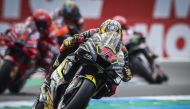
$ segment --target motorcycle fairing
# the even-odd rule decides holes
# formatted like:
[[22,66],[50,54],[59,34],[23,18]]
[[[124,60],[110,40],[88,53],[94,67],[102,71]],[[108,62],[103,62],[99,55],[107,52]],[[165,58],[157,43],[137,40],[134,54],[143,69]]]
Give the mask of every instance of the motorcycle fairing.
[[121,36],[115,32],[109,32],[107,33],[101,34],[101,35],[99,34],[95,34],[90,38],[83,44],[83,49],[85,49],[85,51],[89,51],[89,52],[92,56],[94,61],[95,60],[97,59],[97,55],[99,55],[105,59],[105,60],[109,61],[114,64],[117,63],[118,63],[117,57],[116,56],[118,52],[119,52],[121,48],[120,47]]
[[70,60],[71,62],[72,58],[75,58],[73,56],[69,56],[63,61],[62,62],[56,69],[53,73],[52,72],[51,79],[52,79],[57,82],[63,78],[64,78],[64,76],[68,71],[70,64]]

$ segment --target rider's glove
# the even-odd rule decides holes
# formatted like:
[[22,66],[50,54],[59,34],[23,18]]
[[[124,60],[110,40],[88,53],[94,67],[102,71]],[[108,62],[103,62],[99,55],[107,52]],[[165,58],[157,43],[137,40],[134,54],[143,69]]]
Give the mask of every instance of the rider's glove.
[[68,48],[74,46],[75,41],[75,37],[67,37],[69,38],[65,39],[61,45],[60,50],[60,52],[64,52],[66,48]]
[[130,70],[131,69],[125,68],[123,70],[123,76],[122,80],[125,82],[127,82],[132,79],[132,74]]
[[67,44],[71,43],[66,40],[65,39],[61,45],[60,50],[59,48],[60,52],[64,52],[67,47]]

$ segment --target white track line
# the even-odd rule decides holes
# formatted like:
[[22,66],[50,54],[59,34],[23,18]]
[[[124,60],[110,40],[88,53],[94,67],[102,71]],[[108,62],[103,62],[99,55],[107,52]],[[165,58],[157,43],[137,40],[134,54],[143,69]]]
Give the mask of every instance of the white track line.
[[35,101],[3,101],[5,102],[0,102],[0,108],[7,107],[14,107],[27,106],[32,106],[34,102]]

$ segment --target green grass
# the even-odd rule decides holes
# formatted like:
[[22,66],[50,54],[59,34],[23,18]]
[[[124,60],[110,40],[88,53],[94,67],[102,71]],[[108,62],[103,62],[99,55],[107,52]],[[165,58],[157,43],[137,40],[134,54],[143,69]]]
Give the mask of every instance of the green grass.
[[26,85],[26,87],[30,87],[37,86],[43,85],[42,84],[44,80],[36,79],[28,79]]

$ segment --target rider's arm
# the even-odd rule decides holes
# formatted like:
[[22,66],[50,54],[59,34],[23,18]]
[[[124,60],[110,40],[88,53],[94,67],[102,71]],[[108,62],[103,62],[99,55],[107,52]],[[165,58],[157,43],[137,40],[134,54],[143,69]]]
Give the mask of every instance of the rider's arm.
[[100,31],[99,30],[98,28],[95,29],[91,29],[80,34],[76,34],[72,37],[68,37],[68,38],[64,40],[60,48],[60,52],[52,67],[51,69],[50,67],[50,71],[51,71],[57,68],[63,59],[69,54],[73,52],[74,52],[74,51],[78,46],[79,44],[83,42],[94,34]]
[[66,49],[70,47],[76,46],[81,43],[83,42],[94,34],[100,31],[99,30],[98,28],[95,29],[91,29],[80,34],[76,34],[72,37],[68,37],[68,38],[64,40],[60,48],[60,52],[62,52]]

